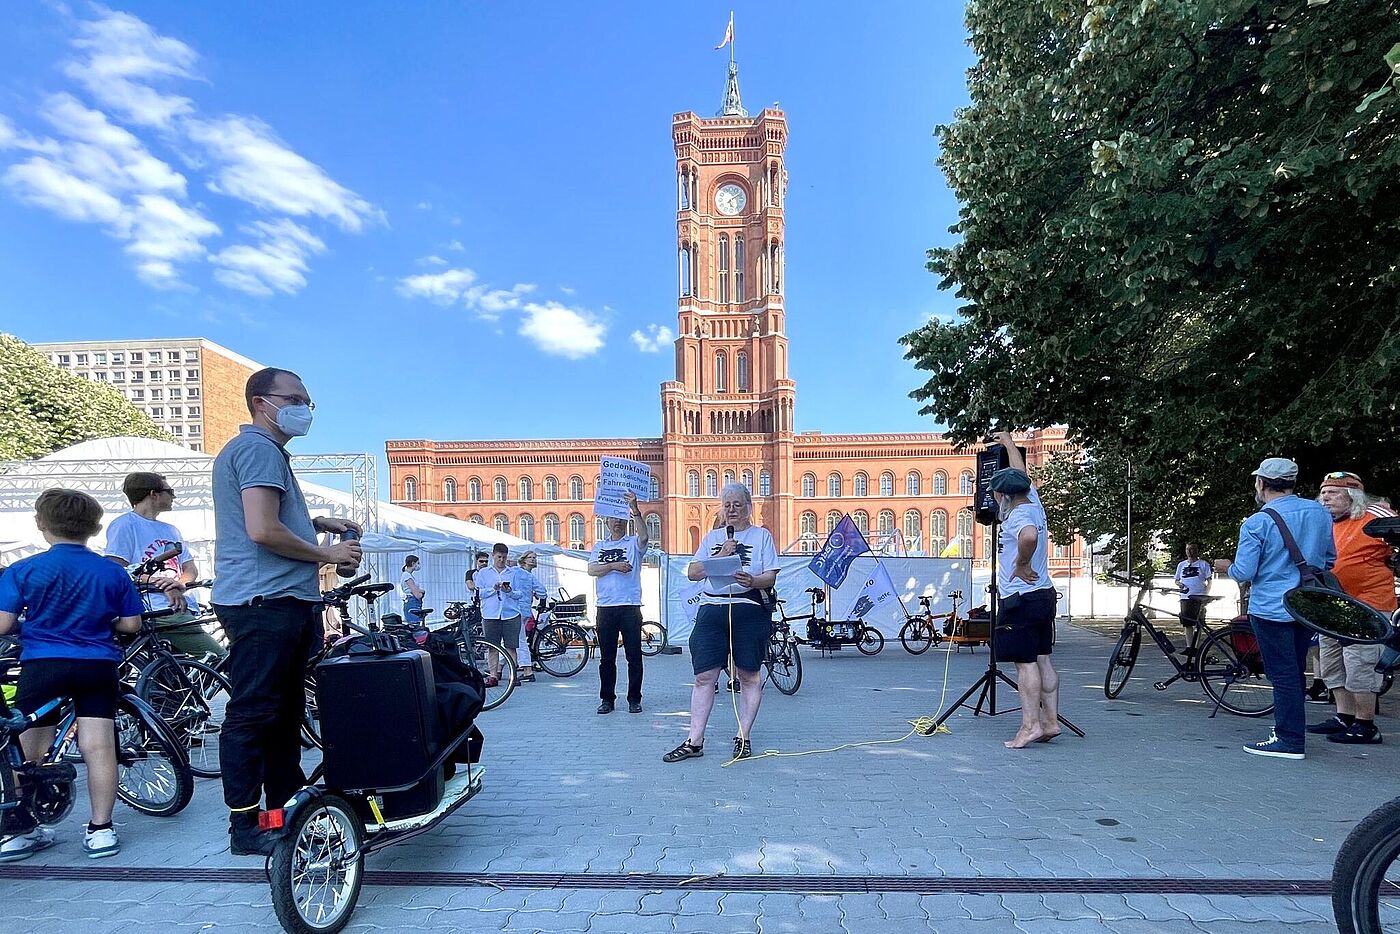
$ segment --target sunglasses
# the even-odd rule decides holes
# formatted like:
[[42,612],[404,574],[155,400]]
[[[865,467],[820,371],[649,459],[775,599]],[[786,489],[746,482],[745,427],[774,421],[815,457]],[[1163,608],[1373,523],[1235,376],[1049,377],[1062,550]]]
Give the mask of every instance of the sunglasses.
[[1353,478],[1357,476],[1349,472],[1341,471],[1334,471],[1324,475],[1326,479],[1338,480],[1341,479]]

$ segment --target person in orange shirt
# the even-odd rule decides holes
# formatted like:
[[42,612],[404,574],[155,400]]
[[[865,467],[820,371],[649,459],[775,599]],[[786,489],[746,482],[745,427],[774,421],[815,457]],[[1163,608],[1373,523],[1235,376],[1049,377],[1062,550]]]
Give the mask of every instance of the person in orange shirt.
[[[1391,549],[1382,541],[1364,534],[1363,527],[1372,519],[1396,514],[1365,491],[1361,478],[1353,473],[1338,471],[1324,476],[1318,499],[1334,518],[1333,532],[1337,558],[1332,570],[1346,593],[1388,615],[1397,609],[1394,574],[1389,563]],[[1381,645],[1342,645],[1335,640],[1322,636],[1319,641],[1319,666],[1322,679],[1333,692],[1337,715],[1308,729],[1309,733],[1324,735],[1331,742],[1347,744],[1378,744],[1383,739],[1375,724],[1376,700],[1383,676],[1375,671]]]

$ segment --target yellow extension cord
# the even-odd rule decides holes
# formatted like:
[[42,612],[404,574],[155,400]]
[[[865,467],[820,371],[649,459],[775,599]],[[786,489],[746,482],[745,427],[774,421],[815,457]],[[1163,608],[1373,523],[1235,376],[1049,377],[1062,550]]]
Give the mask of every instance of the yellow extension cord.
[[[768,758],[795,758],[835,752],[860,747],[899,744],[915,735],[932,736],[942,733],[950,735],[951,731],[946,725],[936,723],[942,713],[946,697],[952,651],[945,651],[945,666],[938,710],[933,716],[926,715],[906,721],[911,725],[911,730],[902,736],[894,739],[848,742],[833,747],[795,752],[785,752],[775,749],[768,749],[757,755],[749,757],[749,761]],[[729,638],[729,672],[732,678],[738,678],[734,655],[732,605],[731,601],[727,606]],[[740,740],[747,743],[748,737],[744,735],[735,693],[731,689],[730,694]],[[727,768],[741,759],[735,757],[723,763],[722,767]]]

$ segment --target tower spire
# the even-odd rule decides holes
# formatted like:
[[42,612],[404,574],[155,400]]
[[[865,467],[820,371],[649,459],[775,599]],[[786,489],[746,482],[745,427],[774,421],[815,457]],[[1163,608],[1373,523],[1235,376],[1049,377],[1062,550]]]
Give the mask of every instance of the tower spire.
[[738,68],[736,63],[731,60],[728,66],[728,75],[725,93],[722,105],[716,116],[731,116],[748,117],[749,115],[742,105],[738,77]]

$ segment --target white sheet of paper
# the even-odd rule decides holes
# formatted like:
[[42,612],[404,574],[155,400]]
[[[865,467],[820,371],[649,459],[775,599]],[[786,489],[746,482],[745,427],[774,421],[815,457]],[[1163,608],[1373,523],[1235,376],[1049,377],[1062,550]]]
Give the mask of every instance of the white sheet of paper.
[[726,556],[710,558],[703,563],[706,575],[713,586],[727,587],[738,583],[733,576],[742,568],[741,558],[737,554]]

